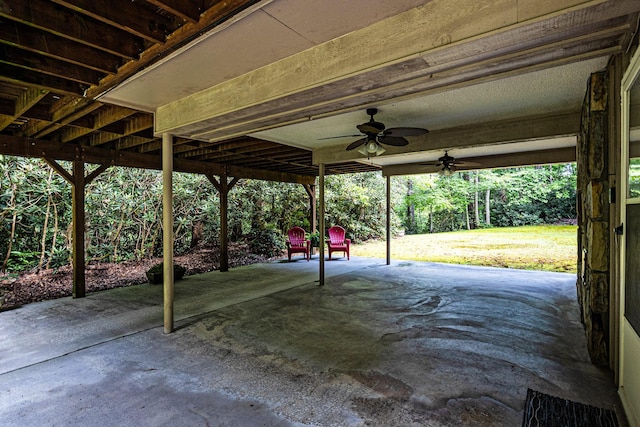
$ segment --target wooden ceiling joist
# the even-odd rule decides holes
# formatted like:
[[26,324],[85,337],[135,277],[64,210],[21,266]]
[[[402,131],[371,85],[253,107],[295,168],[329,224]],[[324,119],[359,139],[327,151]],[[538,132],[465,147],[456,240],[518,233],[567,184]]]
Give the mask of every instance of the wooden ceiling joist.
[[[37,158],[45,158],[68,161],[81,160],[86,163],[101,164],[145,169],[162,170],[162,162],[159,156],[138,153],[81,146],[70,144],[64,144],[27,138],[0,135],[0,152],[7,155]],[[223,175],[241,178],[251,178],[282,182],[288,182],[304,184],[315,184],[315,175],[293,174],[267,170],[258,170],[230,165],[181,159],[174,159],[174,168],[176,172],[203,174]]]

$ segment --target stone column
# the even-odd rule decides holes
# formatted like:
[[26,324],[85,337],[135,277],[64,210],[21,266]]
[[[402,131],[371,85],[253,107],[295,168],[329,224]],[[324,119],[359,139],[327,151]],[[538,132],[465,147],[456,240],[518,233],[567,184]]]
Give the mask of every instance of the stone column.
[[603,71],[591,75],[583,105],[581,131],[578,136],[577,153],[577,166],[578,170],[577,187],[578,233],[578,266],[577,293],[581,311],[581,315],[587,336],[588,350],[593,363],[600,366],[609,366],[610,308],[610,234],[611,222],[609,214],[609,171],[607,158],[609,146],[609,92],[609,71]]

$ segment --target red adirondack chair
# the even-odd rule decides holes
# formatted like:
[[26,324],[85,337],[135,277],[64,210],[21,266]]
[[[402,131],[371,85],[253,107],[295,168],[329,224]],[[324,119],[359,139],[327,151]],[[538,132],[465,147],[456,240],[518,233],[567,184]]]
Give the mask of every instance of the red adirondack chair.
[[331,261],[333,252],[342,252],[346,254],[348,261],[350,258],[350,246],[351,240],[344,237],[346,233],[344,228],[340,226],[333,226],[328,229],[329,240],[328,238],[326,241],[328,247],[329,257]]
[[291,261],[292,254],[299,253],[303,253],[308,262],[310,259],[310,240],[305,239],[305,229],[296,226],[287,231],[288,239],[286,244],[288,255],[288,260]]

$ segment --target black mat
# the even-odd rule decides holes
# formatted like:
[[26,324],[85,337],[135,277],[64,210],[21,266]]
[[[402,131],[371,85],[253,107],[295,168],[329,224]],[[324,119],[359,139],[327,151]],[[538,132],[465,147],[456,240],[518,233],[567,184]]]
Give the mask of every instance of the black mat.
[[522,427],[619,427],[615,412],[580,403],[574,402],[542,393],[534,390],[528,389],[525,404],[523,422]]

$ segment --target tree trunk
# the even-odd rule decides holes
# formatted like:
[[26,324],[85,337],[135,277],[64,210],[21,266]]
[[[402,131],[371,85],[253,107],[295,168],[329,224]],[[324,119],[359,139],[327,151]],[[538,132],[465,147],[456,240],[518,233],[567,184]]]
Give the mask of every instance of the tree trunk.
[[467,230],[471,230],[470,217],[469,211],[469,207],[468,204],[465,210],[466,228]]
[[485,221],[486,225],[491,225],[490,208],[490,201],[491,197],[489,188],[488,187],[486,191],[485,204]]
[[429,212],[429,232],[432,233],[434,232],[433,221],[433,212],[431,209]]
[[190,246],[191,248],[195,248],[203,238],[204,236],[204,225],[202,221],[201,220],[197,220],[192,223],[192,232]]
[[44,263],[46,251],[46,245],[48,225],[49,219],[51,212],[52,199],[51,192],[51,183],[53,176],[54,171],[52,168],[49,170],[49,174],[47,182],[47,191],[48,195],[47,200],[47,204],[43,226],[41,241],[41,251],[39,261],[37,267],[38,272],[42,267]]
[[12,248],[12,244],[15,237],[15,233],[17,220],[16,197],[17,186],[13,183],[12,190],[12,194],[10,199],[9,206],[13,211],[11,227],[11,230],[7,246],[7,252],[5,258],[3,262],[1,271],[6,272],[7,265],[11,254]]
[[474,174],[474,182],[475,186],[474,199],[474,215],[475,227],[473,228],[478,228],[480,224],[479,207],[479,193],[478,189],[479,185],[479,175],[477,171]]
[[[415,207],[411,200],[407,207],[407,230],[410,235],[416,232]],[[411,179],[407,179],[407,195],[409,199],[413,194],[413,183]]]
[[53,232],[51,246],[51,254],[48,260],[46,265],[46,269],[49,269],[51,265],[52,258],[56,251],[56,245],[58,230],[58,212],[56,203],[55,202],[53,203],[54,219]]

